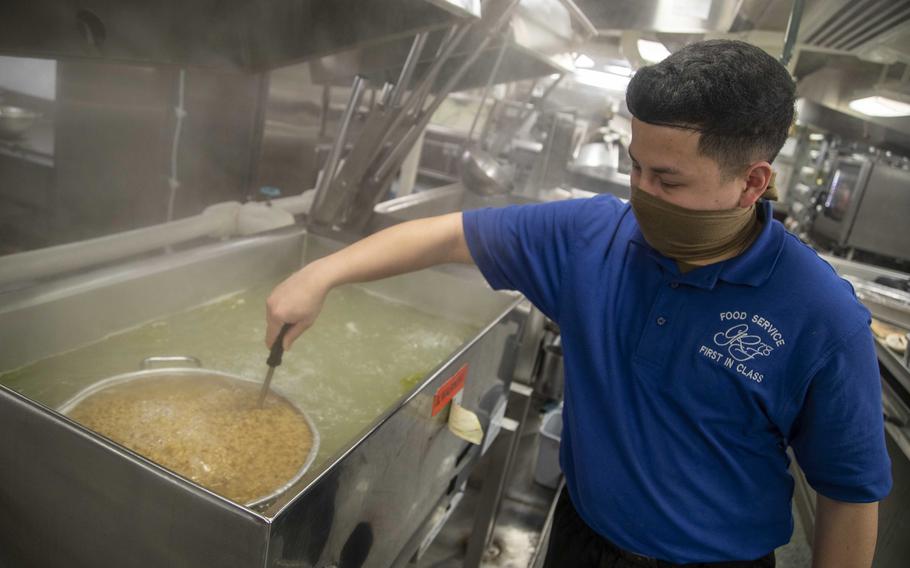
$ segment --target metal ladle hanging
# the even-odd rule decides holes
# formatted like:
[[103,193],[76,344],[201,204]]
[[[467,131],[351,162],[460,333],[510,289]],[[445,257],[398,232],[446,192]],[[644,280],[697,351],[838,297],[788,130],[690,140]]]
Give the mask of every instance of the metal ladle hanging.
[[[475,193],[482,195],[494,195],[507,193],[511,190],[514,173],[514,168],[504,165],[493,155],[482,148],[482,139],[473,146],[473,134],[485,105],[509,42],[508,38],[504,38],[481,98],[477,112],[474,117],[466,139],[465,145],[461,158],[461,175],[462,181],[466,188]],[[489,113],[485,121],[490,122]]]

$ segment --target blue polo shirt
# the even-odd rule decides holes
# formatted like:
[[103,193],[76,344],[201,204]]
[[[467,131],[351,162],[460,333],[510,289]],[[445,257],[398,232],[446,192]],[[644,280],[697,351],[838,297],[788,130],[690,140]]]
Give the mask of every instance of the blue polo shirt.
[[473,259],[493,288],[519,290],[561,328],[565,361],[565,409],[560,459],[572,502],[588,526],[623,549],[676,563],[712,562],[755,559],[788,542],[792,533],[791,500],[793,485],[786,448],[791,446],[813,489],[839,501],[870,502],[882,499],[891,488],[890,463],[884,441],[880,378],[867,311],[844,280],[814,252],[772,219],[770,203],[759,207],[764,229],[750,248],[738,257],[681,274],[672,260],[658,253],[645,242],[629,206],[610,195],[588,199],[464,212],[463,226]]

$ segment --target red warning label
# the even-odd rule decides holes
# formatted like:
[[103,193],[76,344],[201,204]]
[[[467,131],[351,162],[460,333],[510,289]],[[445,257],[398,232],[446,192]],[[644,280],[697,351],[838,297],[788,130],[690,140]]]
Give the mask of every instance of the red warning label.
[[468,371],[468,364],[466,363],[451,377],[444,382],[437,390],[434,396],[431,415],[435,417],[464,387]]

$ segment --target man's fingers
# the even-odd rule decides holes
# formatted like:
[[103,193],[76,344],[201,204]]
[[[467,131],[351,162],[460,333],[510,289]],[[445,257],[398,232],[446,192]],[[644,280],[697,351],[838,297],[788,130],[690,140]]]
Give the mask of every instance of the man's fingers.
[[294,325],[287,332],[284,337],[284,349],[288,350],[299,336],[306,330],[306,326],[302,322]]
[[[266,348],[271,349],[281,329],[284,324],[281,320],[269,317],[267,325],[266,338],[265,340]],[[283,342],[283,348],[288,351],[294,342],[308,327],[302,322],[298,322],[291,327],[285,334]]]
[[277,338],[281,328],[285,323],[282,318],[277,315],[272,308],[272,307],[267,304],[266,311],[266,316],[267,326],[265,338],[266,346],[269,350]]
[[277,337],[279,331],[282,324],[280,321],[268,318],[267,323],[267,328],[265,336],[265,346],[269,350]]

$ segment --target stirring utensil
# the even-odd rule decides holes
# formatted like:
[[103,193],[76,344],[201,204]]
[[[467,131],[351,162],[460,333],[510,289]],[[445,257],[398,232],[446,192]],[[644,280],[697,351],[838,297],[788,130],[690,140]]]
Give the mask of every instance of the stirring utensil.
[[284,337],[293,324],[285,323],[281,328],[277,337],[272,346],[267,362],[268,367],[259,397],[258,406],[262,407],[270,386],[276,367],[281,364],[284,351],[283,344]]

